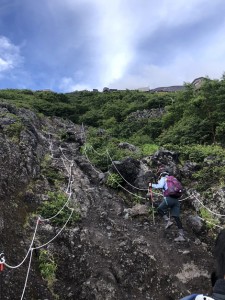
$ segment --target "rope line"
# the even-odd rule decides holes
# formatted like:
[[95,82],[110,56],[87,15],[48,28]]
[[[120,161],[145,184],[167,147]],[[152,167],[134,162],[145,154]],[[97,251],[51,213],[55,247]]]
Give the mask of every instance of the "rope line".
[[27,284],[30,271],[32,259],[33,249],[32,247],[30,251],[30,256],[29,263],[26,276],[23,290],[21,297],[21,300],[23,299],[25,292]]
[[[27,284],[31,266],[33,250],[39,249],[44,247],[46,246],[56,239],[65,228],[66,227],[74,212],[74,208],[69,207],[68,204],[71,198],[72,194],[72,184],[74,180],[73,177],[72,172],[73,162],[67,158],[63,152],[61,146],[60,149],[63,157],[61,157],[61,158],[63,165],[67,172],[69,178],[67,187],[66,192],[68,195],[68,199],[56,214],[48,218],[43,218],[39,215],[36,222],[35,228],[31,242],[27,252],[25,256],[22,261],[18,264],[14,266],[11,265],[6,262],[5,258],[3,253],[1,253],[0,262],[4,264],[7,268],[14,269],[18,268],[23,265],[30,253],[30,257],[27,271],[24,285],[21,297],[21,300],[23,299],[25,292]],[[33,247],[34,242],[37,232],[38,226],[40,222],[47,221],[51,220],[59,215],[60,213],[66,206],[71,212],[69,216],[64,224],[57,234],[47,242],[39,246],[35,247]],[[56,159],[53,154],[53,143],[49,141],[49,148],[51,155],[52,159]],[[70,162],[70,167],[68,168],[65,163],[64,159],[69,162]],[[50,138],[50,133],[49,136]]]
[[211,210],[207,207],[193,194],[192,196],[206,209],[212,214],[217,215],[215,216],[225,217],[225,215],[220,214],[215,212]]
[[[145,189],[139,188],[133,185],[126,180],[120,172],[116,166],[109,153],[108,149],[104,152],[101,154],[94,149],[92,145],[91,148],[96,154],[100,156],[104,155],[105,152],[110,159],[115,169],[122,179],[129,185],[134,188],[138,190],[144,191],[148,191],[148,189]],[[152,191],[154,195],[163,196],[163,194],[158,192]],[[187,198],[180,199],[177,201],[181,202],[186,200],[190,198],[190,196],[185,197]],[[124,189],[128,192],[139,197],[141,197],[131,192],[127,190],[121,186]],[[95,169],[92,165],[92,167],[96,172],[101,173]],[[89,163],[92,164],[89,157],[88,159]],[[118,181],[117,184],[119,185]],[[145,199],[144,197],[141,198]],[[87,158],[87,153],[86,156]]]
[[221,229],[225,228],[209,221],[202,218],[203,217],[198,216],[201,220],[205,221],[205,222],[210,224]]
[[132,187],[136,189],[144,191],[148,191],[148,189],[144,189],[136,187],[127,181],[122,175],[116,166],[109,153],[108,148],[106,152],[112,163],[117,172],[126,183]]
[[32,248],[35,238],[37,231],[38,226],[40,218],[39,216],[37,219],[35,228],[31,243],[30,244],[29,248],[23,260],[17,265],[13,266],[9,264],[8,264],[4,261],[5,266],[11,269],[15,269],[20,267],[26,260],[30,252],[30,251]]
[[67,207],[71,210],[71,212],[67,220],[63,226],[55,236],[47,242],[46,243],[39,246],[33,248],[33,250],[36,250],[44,247],[49,244],[58,237],[58,236],[64,229],[71,218],[74,211],[74,209],[72,208]]
[[92,168],[98,175],[102,173],[96,169],[91,162],[87,154],[87,151],[85,147],[84,149],[84,153],[87,160]]
[[51,217],[47,218],[41,218],[40,216],[40,221],[44,222],[45,221],[49,221],[57,217],[61,212],[67,205],[70,200],[71,196],[71,194],[70,194],[67,200],[62,207],[56,214]]
[[[90,147],[96,154],[100,156],[104,155],[105,152],[110,159],[113,165],[117,172],[120,176],[127,184],[136,189],[140,190],[147,191],[147,189],[141,189],[137,187],[134,186],[125,179],[119,171],[112,159],[109,153],[108,149],[100,154],[100,153],[95,150],[91,144],[91,147]],[[179,202],[182,202],[191,198],[191,196],[192,196],[205,208],[210,212],[215,215],[222,217],[225,217],[225,215],[224,215],[214,212],[208,208],[195,196],[195,195],[190,195],[185,198],[181,199],[179,199]],[[143,197],[133,193],[128,190],[122,186],[119,182],[115,180],[120,187],[127,192],[137,197],[143,199],[147,199]],[[95,169],[95,168],[92,164],[87,154],[87,150],[85,148],[85,153],[88,160],[94,170],[98,173],[100,173],[99,171]],[[85,142],[87,141],[86,136],[83,124],[82,125],[82,129],[84,137]],[[154,194],[158,195],[163,196],[163,194],[157,193],[153,191]],[[210,222],[201,218],[203,220],[208,223]],[[213,225],[218,227],[218,225],[215,224]],[[109,174],[111,174],[110,171]],[[212,222],[211,224],[213,224]],[[220,228],[222,228],[221,226]]]

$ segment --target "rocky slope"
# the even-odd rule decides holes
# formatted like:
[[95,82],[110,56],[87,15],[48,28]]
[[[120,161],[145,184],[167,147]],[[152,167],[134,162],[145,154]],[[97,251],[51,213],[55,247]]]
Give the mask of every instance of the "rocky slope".
[[[68,121],[55,118],[45,118],[25,109],[19,109],[7,104],[0,104],[0,220],[1,240],[0,249],[6,262],[10,267],[5,266],[4,271],[0,272],[0,299],[41,299],[74,299],[97,300],[128,299],[175,300],[191,292],[210,292],[210,274],[213,268],[212,248],[214,236],[210,236],[204,225],[195,215],[199,205],[193,195],[182,203],[182,217],[187,239],[184,243],[176,244],[173,240],[177,233],[176,226],[164,231],[163,223],[159,216],[150,214],[151,206],[145,198],[147,182],[154,177],[152,171],[158,164],[165,163],[170,165],[178,176],[185,177],[193,170],[193,165],[188,163],[178,169],[178,154],[167,151],[160,151],[142,161],[128,159],[123,162],[117,162],[111,166],[111,170],[116,168],[125,179],[123,189],[115,190],[105,184],[108,174],[103,174],[92,166],[87,156],[81,154],[80,149],[85,140],[81,127]],[[74,226],[58,226],[50,220],[38,223],[33,245],[31,244],[38,216],[37,209],[49,200],[49,191],[58,193],[61,191],[67,197],[70,191],[69,207],[74,208],[80,219]],[[40,268],[40,254],[43,249],[48,251],[57,266],[54,281],[45,280]],[[137,205],[130,200],[136,192],[135,187],[141,191],[142,201]],[[215,193],[222,211],[223,188]],[[29,257],[22,263],[27,253],[33,254],[29,264]],[[192,189],[187,189],[187,197]],[[70,214],[69,209],[65,222]],[[68,182],[72,183],[68,190]],[[28,252],[29,247],[34,250]],[[156,201],[159,196],[154,196]]]

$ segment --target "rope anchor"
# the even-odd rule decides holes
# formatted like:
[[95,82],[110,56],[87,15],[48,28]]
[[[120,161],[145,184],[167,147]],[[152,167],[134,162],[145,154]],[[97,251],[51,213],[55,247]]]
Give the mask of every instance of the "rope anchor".
[[5,262],[4,253],[1,253],[0,256],[0,272],[4,270],[4,264]]

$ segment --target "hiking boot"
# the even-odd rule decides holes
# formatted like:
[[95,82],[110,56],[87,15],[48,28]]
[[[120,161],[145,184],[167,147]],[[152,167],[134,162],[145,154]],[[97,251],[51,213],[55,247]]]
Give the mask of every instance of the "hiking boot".
[[173,240],[176,242],[184,242],[185,240],[184,235],[180,234],[179,235],[178,237]]
[[170,228],[173,224],[173,222],[169,220],[168,220],[165,226],[165,230],[166,229]]

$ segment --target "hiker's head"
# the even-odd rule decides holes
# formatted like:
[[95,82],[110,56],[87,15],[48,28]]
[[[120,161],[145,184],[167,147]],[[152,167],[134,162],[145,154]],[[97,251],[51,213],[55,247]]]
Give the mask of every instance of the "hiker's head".
[[214,253],[216,265],[216,276],[219,278],[225,278],[225,229],[223,229],[218,235],[216,240]]
[[157,171],[157,175],[160,177],[168,175],[170,175],[170,171],[168,167],[166,166],[160,166]]

